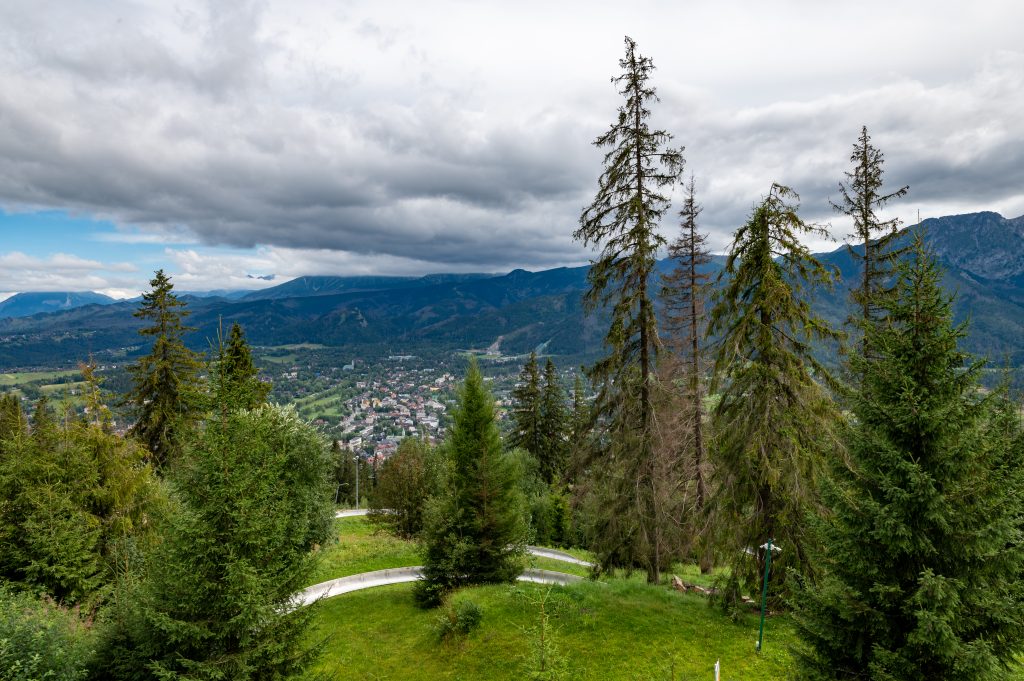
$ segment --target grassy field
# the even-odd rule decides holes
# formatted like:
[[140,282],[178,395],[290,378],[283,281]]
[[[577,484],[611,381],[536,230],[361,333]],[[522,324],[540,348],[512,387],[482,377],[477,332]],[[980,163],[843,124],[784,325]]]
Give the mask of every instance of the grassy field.
[[78,382],[47,384],[39,386],[40,391],[48,397],[55,395],[71,394],[74,391],[80,391],[88,385],[85,381],[76,381]]
[[337,542],[323,547],[319,567],[311,583],[318,583],[336,578],[380,569],[418,565],[421,561],[415,543],[399,539],[378,530],[363,517],[358,517],[335,519],[336,536]]
[[[318,604],[312,637],[325,645],[318,669],[328,678],[358,681],[517,680],[530,678],[539,615],[538,599],[549,592],[548,612],[552,638],[564,665],[560,678],[585,681],[711,681],[715,662],[720,660],[723,680],[786,681],[795,670],[792,649],[798,643],[791,622],[785,614],[768,618],[762,653],[755,653],[758,619],[754,611],[734,622],[700,596],[677,593],[664,586],[647,586],[641,573],[628,578],[619,576],[557,588],[528,584],[476,587],[459,590],[452,599],[474,601],[483,611],[480,627],[461,640],[441,642],[435,628],[440,611],[422,611],[413,605],[411,583],[375,588],[330,598]],[[421,564],[416,545],[377,531],[363,516],[336,520],[337,542],[323,547],[321,565],[314,582],[372,570]],[[585,576],[586,568],[548,559],[530,558],[527,565]],[[677,565],[671,570],[686,582],[709,584],[711,577],[701,575],[696,566]],[[588,552],[573,550],[575,556],[586,559]],[[1013,678],[1024,681],[1024,671]]]
[[287,353],[289,354],[277,355],[259,355],[259,359],[274,364],[291,365],[295,364],[298,358],[298,355],[294,353]]
[[80,371],[76,370],[65,370],[61,371],[28,372],[6,373],[0,373],[0,387],[12,387],[38,381],[50,381],[61,378],[80,375]]
[[[646,585],[640,573],[628,579],[619,577],[552,589],[550,613],[554,639],[565,662],[565,679],[711,679],[714,662],[721,659],[724,679],[785,679],[791,664],[789,649],[795,639],[786,617],[771,618],[763,655],[754,653],[758,619],[752,614],[735,623],[707,604],[706,599]],[[536,585],[488,586],[461,590],[454,598],[474,600],[484,611],[481,627],[459,642],[439,643],[434,627],[439,612],[418,610],[412,603],[410,584],[366,590],[336,597],[319,604],[314,637],[326,642],[320,670],[335,678],[360,680],[411,679],[524,679],[534,636],[527,631],[536,625],[540,613],[535,602],[548,588]],[[321,564],[313,582],[379,569],[421,564],[416,545],[377,531],[363,516],[336,520],[337,542],[323,548]],[[529,556],[527,565],[585,576],[586,567]],[[703,581],[695,567],[679,565],[673,571],[689,582]],[[580,558],[590,557],[583,551],[571,551]]]
[[[787,619],[775,617],[769,621],[763,653],[754,652],[758,618],[752,615],[735,623],[708,605],[704,599],[632,581],[614,580],[610,582],[585,582],[568,587],[552,588],[549,609],[552,638],[565,665],[563,678],[586,680],[712,679],[715,660],[722,662],[723,679],[786,679],[793,663],[788,649],[795,641]],[[508,680],[528,678],[534,634],[528,630],[539,622],[539,608],[535,603],[548,587],[534,585],[477,587],[460,591],[454,598],[473,600],[483,611],[481,626],[461,641],[440,643],[434,629],[437,612],[418,610],[412,603],[410,584],[404,584],[352,593],[320,603],[314,636],[327,642],[319,670],[341,679],[366,680],[491,679]]]

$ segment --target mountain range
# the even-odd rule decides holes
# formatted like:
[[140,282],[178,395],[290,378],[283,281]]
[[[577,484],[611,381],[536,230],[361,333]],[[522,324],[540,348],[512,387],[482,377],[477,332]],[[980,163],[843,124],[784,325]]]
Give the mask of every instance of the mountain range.
[[[441,350],[488,347],[508,353],[523,353],[542,345],[548,353],[578,357],[597,353],[606,327],[599,315],[584,315],[581,298],[587,284],[588,266],[531,272],[519,269],[504,275],[472,274],[441,274],[422,277],[303,277],[256,292],[228,296],[181,296],[189,302],[189,324],[197,329],[186,340],[197,349],[207,350],[220,325],[242,324],[251,343],[262,346],[308,343],[396,352],[427,346]],[[970,334],[965,344],[968,350],[1017,365],[1024,363],[1024,218],[1007,219],[992,211],[924,220],[926,240],[946,269],[944,285],[957,296],[954,308],[957,319],[970,319]],[[0,368],[72,364],[92,353],[100,362],[105,357],[123,357],[146,351],[137,331],[141,324],[133,315],[137,302],[99,300],[60,311],[0,319]],[[856,280],[858,268],[846,246],[817,257],[840,271],[842,281],[831,291],[817,291],[813,302],[818,312],[836,324],[847,318],[849,289]],[[71,294],[47,294],[49,301],[80,301]],[[708,267],[712,273],[722,268],[723,258],[717,256]],[[26,307],[19,294],[1,303]],[[673,264],[665,259],[657,267],[666,272]]]
[[29,316],[37,314],[49,313],[67,310],[88,305],[102,305],[117,302],[114,298],[95,292],[88,291],[84,292],[32,292],[18,293],[0,302],[0,318]]

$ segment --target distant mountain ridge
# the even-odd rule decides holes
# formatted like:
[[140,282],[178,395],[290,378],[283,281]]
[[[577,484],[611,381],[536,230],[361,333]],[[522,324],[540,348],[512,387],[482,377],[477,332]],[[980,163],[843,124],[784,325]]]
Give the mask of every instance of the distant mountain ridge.
[[86,292],[28,292],[18,293],[0,302],[0,318],[19,317],[29,316],[42,313],[50,313],[68,310],[88,305],[107,305],[117,301],[103,294],[88,291]]
[[929,233],[929,243],[941,259],[961,270],[991,281],[1012,281],[1024,283],[1024,216],[1008,219],[995,212],[983,212],[971,214],[950,216],[926,220],[922,223]]
[[458,274],[439,273],[418,277],[382,276],[303,276],[275,286],[250,292],[240,298],[244,300],[260,300],[329,295],[346,292],[371,291],[414,288],[435,284],[460,282],[493,277],[500,275],[478,273]]
[[[496,347],[506,353],[524,353],[543,344],[550,354],[579,356],[598,352],[607,326],[601,316],[584,314],[582,303],[588,266],[535,271],[516,270],[504,275],[439,274],[426,277],[303,277],[232,300],[221,298],[189,298],[189,324],[198,328],[187,339],[193,347],[206,351],[220,324],[241,323],[253,344],[267,346],[307,342],[340,347],[385,348],[392,351],[423,344],[443,350]],[[954,310],[958,320],[972,320],[965,348],[1001,363],[1005,357],[1017,366],[1024,363],[1024,217],[1009,220],[990,212],[930,219],[923,222],[927,242],[946,268],[945,286],[958,294]],[[51,365],[79,360],[88,354],[122,356],[144,351],[146,342],[137,335],[140,322],[132,316],[137,303],[115,302],[100,307],[74,308],[53,314],[0,319],[0,367]],[[832,291],[815,292],[815,310],[838,326],[849,316],[849,289],[857,281],[858,265],[845,247],[818,256],[841,272],[843,279]],[[723,258],[718,255],[708,267],[712,275],[722,267]],[[668,271],[674,264],[666,259],[658,263],[659,271]]]

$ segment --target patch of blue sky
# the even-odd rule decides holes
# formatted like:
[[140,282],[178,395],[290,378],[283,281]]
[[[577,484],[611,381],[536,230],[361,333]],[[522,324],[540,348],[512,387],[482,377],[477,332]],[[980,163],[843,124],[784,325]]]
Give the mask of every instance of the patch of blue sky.
[[72,215],[63,211],[50,210],[33,212],[12,212],[0,211],[0,253],[19,252],[29,256],[42,259],[57,253],[63,253],[97,261],[107,265],[129,262],[144,270],[160,268],[166,260],[165,249],[174,246],[182,246],[196,243],[193,239],[178,236],[174,237],[132,228],[119,227],[109,221],[86,216]]

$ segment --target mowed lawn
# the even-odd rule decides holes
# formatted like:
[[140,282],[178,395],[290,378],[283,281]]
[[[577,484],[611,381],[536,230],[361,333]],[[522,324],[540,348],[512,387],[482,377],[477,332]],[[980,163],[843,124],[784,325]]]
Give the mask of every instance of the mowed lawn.
[[312,583],[318,583],[332,579],[381,569],[419,565],[421,561],[417,546],[414,542],[399,539],[376,527],[362,516],[335,519],[335,541],[322,547],[320,561]]
[[[715,660],[722,662],[722,679],[787,679],[791,670],[790,648],[796,640],[786,616],[769,618],[763,654],[754,652],[758,621],[753,613],[734,622],[700,597],[645,584],[639,574],[630,579],[614,578],[598,582],[587,581],[568,587],[552,587],[548,609],[553,639],[565,664],[565,679],[712,679]],[[536,602],[550,587],[529,584],[485,586],[460,590],[453,598],[474,600],[484,611],[480,627],[460,641],[441,643],[434,628],[439,612],[419,610],[413,603],[410,583],[364,590],[328,599],[318,604],[313,637],[325,644],[319,670],[334,678],[359,680],[526,679],[534,635],[528,631],[539,623],[539,609]],[[367,571],[422,563],[416,545],[378,532],[362,517],[336,520],[338,543],[325,547],[315,582]],[[527,558],[530,566],[584,575],[586,568],[547,559]]]
[[[380,587],[338,596],[318,603],[311,637],[324,645],[318,669],[329,678],[357,681],[413,680],[527,680],[540,612],[537,602],[544,593],[550,592],[548,608],[551,636],[564,663],[562,679],[589,681],[712,681],[715,661],[720,661],[723,681],[786,681],[794,677],[795,663],[791,650],[798,643],[790,619],[784,614],[768,618],[763,653],[754,651],[759,619],[754,611],[735,622],[700,596],[678,593],[665,586],[648,586],[640,573],[559,587],[524,584],[464,588],[452,596],[455,601],[470,599],[483,609],[481,625],[462,640],[440,642],[435,627],[440,610],[423,611],[413,605],[411,583]],[[416,544],[398,539],[378,530],[362,516],[336,520],[337,542],[323,547],[321,564],[313,582],[374,570],[422,564]],[[586,568],[548,559],[526,557],[527,566],[585,575]],[[689,583],[710,583],[694,566],[675,565],[673,572]],[[578,558],[590,558],[586,551],[572,551]],[[1024,681],[1024,670],[1012,678]]]
[[[757,618],[751,614],[734,623],[702,598],[632,581],[614,580],[607,582],[585,582],[567,587],[551,587],[550,620],[552,637],[565,663],[565,679],[597,680],[712,679],[715,661],[722,662],[722,679],[787,679],[793,661],[789,649],[795,639],[787,618],[775,616],[769,620],[763,653],[756,654]],[[326,643],[319,670],[336,678],[358,680],[500,679],[515,680],[527,678],[534,634],[528,631],[539,623],[539,608],[535,603],[548,587],[533,585],[475,587],[459,591],[454,598],[472,600],[483,609],[482,625],[461,641],[441,643],[434,628],[438,612],[418,610],[412,603],[411,585],[403,584],[355,592],[321,602],[313,635]]]

